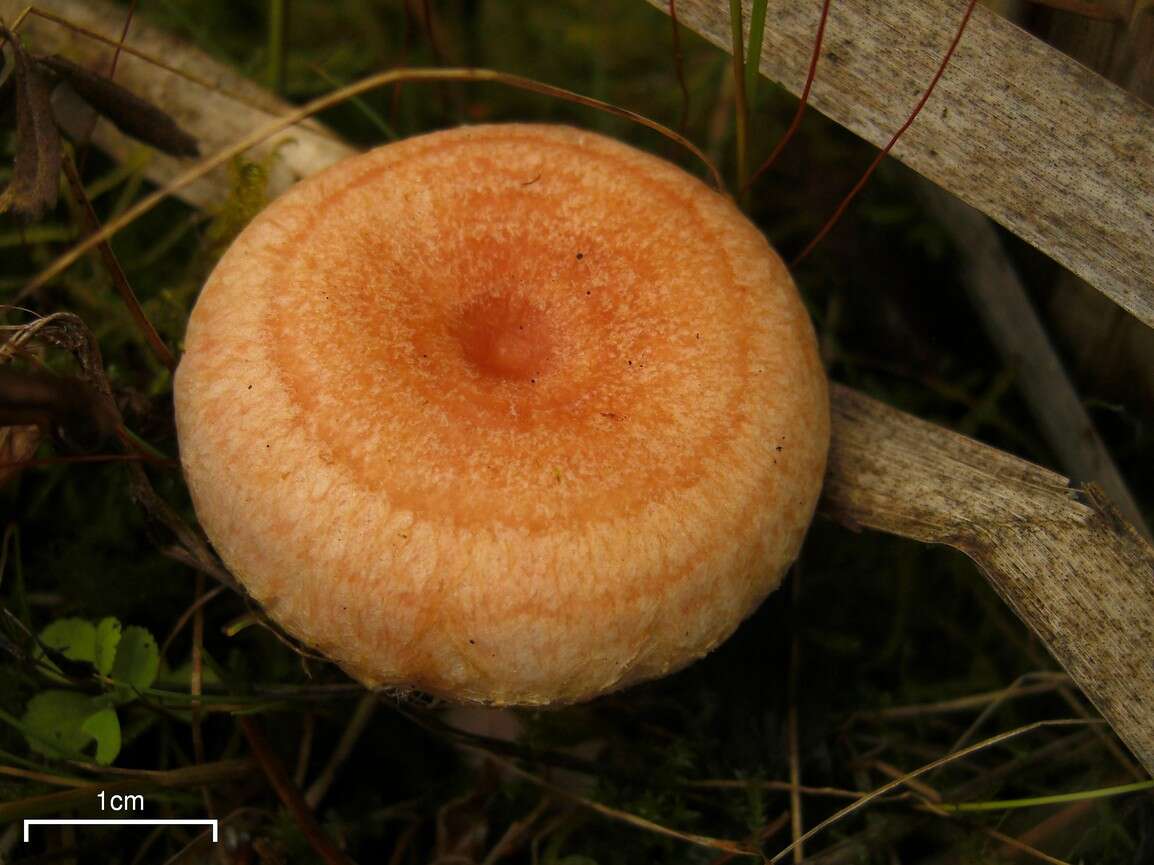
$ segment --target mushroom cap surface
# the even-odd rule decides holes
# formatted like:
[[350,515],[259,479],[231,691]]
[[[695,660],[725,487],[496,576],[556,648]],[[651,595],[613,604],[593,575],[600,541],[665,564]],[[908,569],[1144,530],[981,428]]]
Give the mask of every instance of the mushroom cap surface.
[[779,257],[730,200],[670,163],[606,137],[565,127],[512,124],[466,127],[412,138],[348,159],[300,183],[257,216],[226,253],[206,283],[191,318],[174,388],[181,458],[198,517],[225,563],[274,620],[369,686],[413,688],[456,701],[527,705],[577,701],[679,669],[722,642],[777,584],[797,554],[820,491],[829,437],[827,386],[809,318]]

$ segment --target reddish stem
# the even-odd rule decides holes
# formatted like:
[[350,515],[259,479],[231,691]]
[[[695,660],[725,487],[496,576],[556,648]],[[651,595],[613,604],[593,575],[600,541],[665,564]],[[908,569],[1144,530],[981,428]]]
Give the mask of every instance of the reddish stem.
[[256,720],[252,717],[242,715],[237,718],[254,756],[263,769],[270,784],[282,802],[292,815],[310,845],[326,865],[356,865],[347,855],[338,849],[321,827],[305,801],[299,789],[292,781],[279,758],[269,745]]
[[[413,20],[413,14],[407,1],[401,4],[404,17],[404,23],[402,44],[399,54],[397,66],[402,69],[407,66],[412,42]],[[403,82],[399,82],[392,88],[390,111],[390,121],[395,127],[398,122],[399,103]]]
[[676,0],[669,0],[669,13],[672,29],[672,45],[674,56],[674,67],[682,98],[680,121],[677,129],[684,136],[688,120],[689,110],[689,93],[687,83],[685,78],[683,56],[680,38],[680,27],[676,7]]
[[114,78],[120,55],[135,13],[138,0],[132,0],[126,14],[120,37],[112,58],[107,75],[110,79]]
[[[107,74],[108,79],[114,79],[119,59],[136,10],[138,0],[132,0],[126,14],[119,39],[114,50]],[[78,151],[76,161],[78,173],[83,173],[88,144],[100,120],[100,115],[93,111],[86,130],[78,137]]]
[[[159,361],[171,371],[176,368],[176,359],[145,314],[115,254],[107,241],[101,241],[97,246],[102,262],[133,319]],[[65,153],[62,163],[66,178],[85,220],[88,233],[97,233],[101,228],[100,222],[84,189],[81,179],[71,158]]]
[[830,6],[830,0],[824,0],[805,83],[796,111],[790,125],[769,156],[747,182],[746,187],[752,186],[774,163],[798,129],[806,108],[815,77]]
[[978,0],[970,0],[952,41],[931,82],[906,120],[876,157],[865,172],[819,231],[798,256],[791,263],[791,267],[795,267],[808,256],[820,241],[828,234],[869,179],[884,157],[888,155],[898,140],[912,124],[927,102],[951,59],[960,41]]

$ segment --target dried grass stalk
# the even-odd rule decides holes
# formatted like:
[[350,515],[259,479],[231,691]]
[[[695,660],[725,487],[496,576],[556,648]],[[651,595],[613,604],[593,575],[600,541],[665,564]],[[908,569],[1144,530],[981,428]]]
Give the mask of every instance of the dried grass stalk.
[[[188,43],[144,22],[138,15],[133,21],[125,48],[116,64],[115,81],[136,95],[160,107],[197,140],[202,153],[214,153],[272,119],[293,110],[290,105]],[[104,41],[33,13],[21,25],[20,34],[38,54],[61,54],[76,64],[106,73],[124,24],[126,9],[101,0],[37,0],[35,8],[103,37]],[[301,178],[354,153],[352,149],[320,124],[306,120],[265,140],[247,155],[257,161],[274,152],[278,157],[270,162],[269,194],[275,196]],[[178,192],[179,197],[196,207],[215,209],[227,201],[230,185],[226,165]],[[92,142],[120,161],[130,162],[144,146],[107,122],[99,122],[93,134]],[[158,152],[153,154],[144,171],[149,180],[162,185],[186,169],[188,162]],[[26,7],[24,0],[0,0],[0,18],[12,23]],[[168,68],[159,67],[139,55],[161,60]],[[86,118],[74,125],[86,130]]]
[[[934,96],[893,151],[896,157],[1073,271],[1148,325],[1154,326],[1154,172],[1154,108],[979,5]],[[841,0],[833,4],[810,102],[833,120],[880,147],[887,141],[930,80],[962,16],[963,0]],[[803,88],[821,4],[770,0],[760,71],[796,94]],[[724,50],[731,46],[729,0],[679,0],[678,20]],[[668,0],[647,0],[668,13]],[[744,2],[748,21],[750,0]]]
[[916,418],[840,385],[833,388],[833,441],[821,512],[848,526],[875,529],[929,543],[946,544],[965,553],[977,563],[1001,596],[1039,637],[1148,770],[1154,769],[1154,551],[1093,485],[1078,487],[1061,475]]

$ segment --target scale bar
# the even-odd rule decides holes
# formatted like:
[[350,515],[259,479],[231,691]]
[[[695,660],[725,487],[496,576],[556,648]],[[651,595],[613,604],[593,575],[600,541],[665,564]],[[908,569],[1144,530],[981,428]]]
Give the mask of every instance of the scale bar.
[[202,825],[211,826],[213,843],[217,843],[219,839],[218,820],[214,819],[24,819],[23,824],[23,839],[25,843],[29,842],[29,829],[33,825],[76,826],[111,825],[115,826],[132,825],[161,826],[166,825]]

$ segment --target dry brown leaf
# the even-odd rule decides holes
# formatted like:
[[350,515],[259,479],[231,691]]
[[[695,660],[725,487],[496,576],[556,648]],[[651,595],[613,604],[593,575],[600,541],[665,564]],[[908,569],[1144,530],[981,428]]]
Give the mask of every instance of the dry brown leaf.
[[10,209],[24,217],[37,219],[54,206],[58,197],[61,160],[61,142],[51,109],[51,87],[45,76],[7,28],[0,27],[0,35],[6,36],[14,59],[14,67],[11,74],[12,96],[15,102],[17,122],[14,169],[10,184],[0,196],[0,213]]
[[[137,15],[119,57],[114,80],[139,96],[166,110],[181,126],[195,136],[203,152],[214,153],[271,118],[289,112],[293,107],[198,48],[149,23],[144,15]],[[100,36],[104,42],[34,13],[24,18],[21,34],[39,53],[59,53],[86,67],[105,69],[119,43],[124,21],[124,7],[102,0],[41,0],[35,4],[38,12],[57,15]],[[299,179],[355,152],[318,123],[306,121],[266,140],[245,155],[247,159],[268,164],[269,196],[279,195]],[[227,166],[223,166],[178,194],[188,203],[210,211],[221,207],[230,197],[230,179]],[[109,123],[98,123],[91,141],[118,161],[129,162],[139,158],[140,145]],[[156,151],[142,170],[152,182],[162,185],[187,168],[183,161]],[[0,18],[15,19],[26,7],[26,0],[0,0]],[[142,59],[142,54],[163,62],[164,68]],[[85,125],[65,132],[85,133]]]
[[[1071,270],[1148,325],[1154,324],[1154,108],[1014,25],[979,5],[932,99],[892,152],[895,157]],[[839,0],[833,3],[811,99],[814,108],[875,145],[882,146],[900,125],[933,74],[961,18],[965,0]],[[770,0],[760,69],[764,75],[799,94],[805,81],[821,4]],[[678,21],[725,51],[731,47],[730,0],[677,0]],[[667,14],[669,0],[645,0]],[[752,0],[744,0],[747,21]]]
[[37,62],[48,69],[63,81],[92,108],[110,121],[122,132],[173,156],[184,157],[200,156],[196,139],[182,128],[164,111],[107,77],[91,71],[59,55],[36,58]]
[[18,427],[0,427],[0,487],[2,487],[20,473],[23,463],[34,455],[42,437],[41,431],[36,426],[22,426]]

